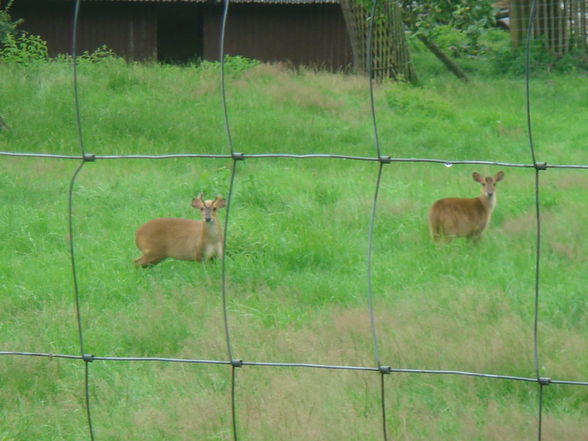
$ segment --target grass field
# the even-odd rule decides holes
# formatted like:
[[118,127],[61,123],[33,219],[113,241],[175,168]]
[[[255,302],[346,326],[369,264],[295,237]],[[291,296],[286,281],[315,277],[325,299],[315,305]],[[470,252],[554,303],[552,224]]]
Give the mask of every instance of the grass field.
[[[534,378],[533,331],[535,268],[535,173],[533,169],[393,163],[384,167],[374,230],[372,286],[381,364],[399,368],[459,370]],[[374,355],[368,314],[366,261],[369,221],[378,163],[321,159],[248,159],[238,163],[229,222],[226,256],[228,317],[234,356],[243,360],[374,366]],[[154,217],[196,217],[189,201],[198,193],[227,195],[232,162],[220,159],[98,160],[84,166],[74,186],[74,230],[85,352],[97,355],[225,360],[227,356],[220,291],[220,262],[199,263],[168,260],[148,270],[133,268],[135,229]],[[0,157],[0,315],[0,350],[80,354],[68,240],[67,191],[77,160]],[[81,115],[86,152],[97,154],[227,153],[216,67],[169,67],[108,62],[80,66]],[[442,74],[421,77],[420,87],[388,83],[376,86],[375,99],[383,154],[404,158],[469,159],[529,163],[523,79],[476,77],[467,85]],[[264,65],[243,69],[228,64],[227,98],[235,151],[250,153],[335,153],[375,156],[366,78]],[[90,366],[90,389],[97,440],[231,440],[230,370],[227,366],[94,361]],[[379,376],[371,372],[250,367],[237,370],[237,411],[240,440],[382,440]],[[539,321],[540,375],[561,380],[588,380],[588,265],[587,261],[588,177],[585,171],[549,170],[540,173],[542,248]],[[538,387],[534,383],[418,374],[393,374],[386,377],[387,427],[392,440],[536,440]],[[75,361],[4,356],[0,358],[0,441],[88,439],[83,393],[83,363]],[[69,66],[53,63],[24,67],[0,65],[0,110],[10,129],[0,133],[0,151],[79,154]],[[531,82],[534,139],[538,160],[554,164],[588,164],[588,91],[585,74],[534,77]],[[437,198],[449,196],[475,197],[479,190],[470,173],[491,174],[505,172],[492,222],[479,245],[457,240],[448,245],[433,245],[427,232],[426,211]],[[544,389],[543,440],[588,440],[588,388],[552,384]]]

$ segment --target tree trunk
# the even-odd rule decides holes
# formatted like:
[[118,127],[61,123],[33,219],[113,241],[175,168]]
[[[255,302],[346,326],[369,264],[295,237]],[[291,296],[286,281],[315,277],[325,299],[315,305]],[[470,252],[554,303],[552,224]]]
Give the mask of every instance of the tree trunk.
[[450,72],[460,79],[467,82],[469,79],[465,72],[454,62],[452,61],[446,53],[433,42],[423,35],[418,35],[419,40],[445,65]]

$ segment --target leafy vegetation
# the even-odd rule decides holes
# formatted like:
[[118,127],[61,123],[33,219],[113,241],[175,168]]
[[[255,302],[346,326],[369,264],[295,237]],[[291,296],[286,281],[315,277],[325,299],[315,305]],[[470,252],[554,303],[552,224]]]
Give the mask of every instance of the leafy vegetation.
[[28,64],[36,62],[43,62],[48,60],[48,50],[46,42],[38,36],[23,33],[16,36],[12,34],[7,34],[3,41],[3,46],[0,50],[0,59],[6,63],[15,63]]
[[[434,247],[427,234],[426,213],[433,201],[444,196],[476,196],[471,166],[393,163],[385,166],[375,222],[372,282],[381,363],[399,368],[460,370],[533,377],[533,325],[535,242],[534,169],[506,168],[493,221],[478,246],[461,241]],[[234,357],[249,361],[278,361],[370,366],[375,363],[367,306],[366,256],[369,221],[378,163],[321,159],[265,159],[247,159],[238,163],[227,238],[227,302]],[[199,192],[227,195],[232,162],[223,159],[101,160],[84,165],[73,190],[74,230],[85,351],[96,355],[151,356],[216,360],[227,359],[220,291],[220,264],[168,260],[148,270],[134,269],[134,231],[141,223],[156,217],[195,217],[189,201]],[[79,354],[68,243],[67,191],[77,160],[0,157],[0,238],[0,350]],[[87,151],[96,154],[228,153],[218,83],[218,64],[184,67],[126,63],[107,57],[98,63],[81,63],[79,73],[82,128]],[[473,80],[467,85],[447,76],[426,51],[414,46],[423,84],[381,83],[374,91],[383,154],[401,157],[529,162],[523,80],[511,76],[491,77],[492,67],[476,58],[468,58]],[[235,149],[242,152],[333,153],[375,156],[366,79],[231,59],[227,63],[227,102]],[[138,430],[144,440],[230,440],[230,369],[225,365],[111,362],[95,361],[89,365],[94,427],[98,440],[135,439]],[[238,428],[242,439],[381,440],[379,378],[375,373],[244,366],[236,371]],[[588,378],[586,344],[588,325],[586,242],[588,176],[584,171],[550,170],[541,172],[542,246],[539,329],[540,375],[557,379],[584,381]],[[520,440],[536,437],[538,388],[534,383],[418,374],[386,375],[387,427],[392,438],[407,441],[439,439]],[[0,361],[0,439],[73,440],[88,438],[83,396],[83,364],[78,361],[1,356]],[[70,65],[57,62],[0,64],[0,100],[11,130],[0,132],[0,151],[79,154],[72,102]],[[541,75],[531,79],[534,136],[539,162],[587,164],[585,110],[588,100],[583,73]],[[543,430],[545,439],[587,439],[588,389],[552,384],[545,388]],[[487,166],[477,170],[488,175],[500,168]]]
[[2,10],[0,8],[0,48],[3,43],[5,38],[10,35],[14,34],[18,25],[22,23],[22,20],[18,20],[14,21],[9,13],[10,8],[14,2],[14,0],[9,0]]
[[465,43],[461,49],[467,53],[477,53],[481,47],[479,41],[484,32],[493,27],[495,22],[493,2],[489,0],[441,0],[422,0],[418,1],[408,0],[403,0],[402,5],[404,20],[409,29],[416,35],[420,34],[435,40],[442,34],[444,29],[449,29],[453,32],[460,34]]

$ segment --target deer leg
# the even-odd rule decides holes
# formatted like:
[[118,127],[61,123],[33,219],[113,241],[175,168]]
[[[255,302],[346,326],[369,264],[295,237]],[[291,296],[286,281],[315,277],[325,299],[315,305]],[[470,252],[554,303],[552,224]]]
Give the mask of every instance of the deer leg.
[[142,255],[142,256],[134,260],[134,263],[136,267],[145,267],[152,266],[158,263],[163,259],[152,258],[148,258],[146,255]]

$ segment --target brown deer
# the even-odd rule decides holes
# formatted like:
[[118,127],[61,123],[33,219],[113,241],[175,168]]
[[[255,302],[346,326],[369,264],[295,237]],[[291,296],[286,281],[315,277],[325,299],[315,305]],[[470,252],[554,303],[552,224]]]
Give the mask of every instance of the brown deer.
[[217,210],[225,206],[225,200],[218,195],[214,200],[203,200],[201,192],[197,198],[192,199],[192,206],[200,210],[202,219],[198,220],[175,218],[159,218],[151,220],[139,227],[136,233],[136,245],[143,254],[134,261],[136,266],[143,267],[153,265],[169,257],[182,260],[189,260],[204,261],[216,257],[222,256],[223,250],[223,236],[221,224],[217,217]]
[[482,178],[480,174],[475,171],[472,175],[473,179],[481,184],[481,195],[475,198],[446,198],[436,201],[429,210],[429,228],[431,236],[436,241],[443,240],[448,242],[455,237],[464,237],[476,241],[480,240],[482,233],[489,223],[496,204],[496,183],[502,180],[505,172],[500,171],[493,177]]

